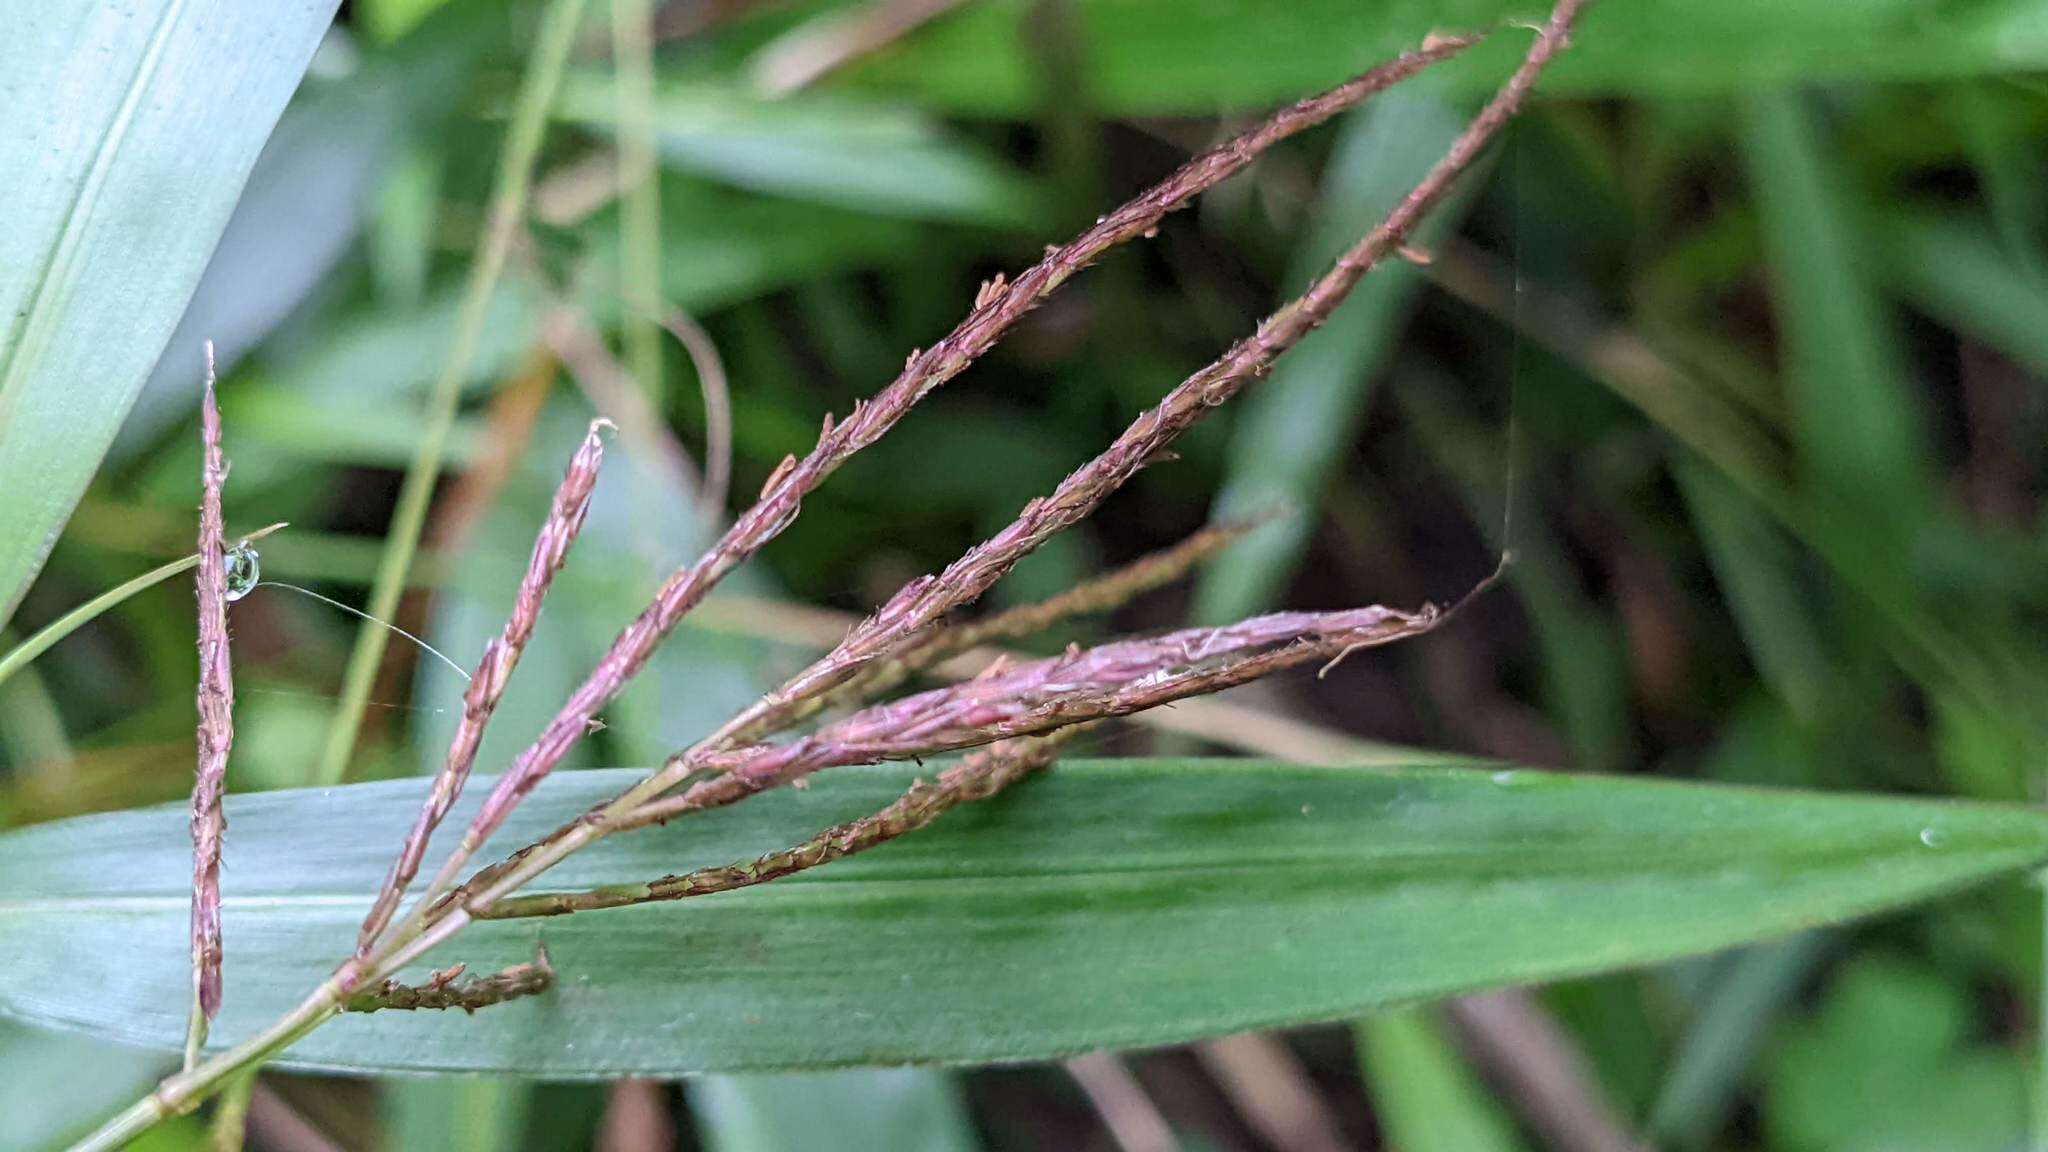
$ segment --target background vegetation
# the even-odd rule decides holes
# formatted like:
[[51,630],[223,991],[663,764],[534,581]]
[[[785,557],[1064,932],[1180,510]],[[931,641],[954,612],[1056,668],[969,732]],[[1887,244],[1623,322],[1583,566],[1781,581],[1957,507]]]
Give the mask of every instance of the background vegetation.
[[[2048,15],[2026,0],[1903,6],[1725,2],[1596,7],[1543,94],[1430,240],[1431,264],[1387,269],[1269,381],[996,590],[998,604],[1033,599],[1182,536],[1221,511],[1291,508],[1183,589],[1150,597],[1113,621],[1119,631],[1262,611],[1455,597],[1513,546],[1521,563],[1457,628],[1237,699],[1302,723],[1284,737],[1339,759],[1369,739],[1589,772],[2011,800],[2039,797],[2048,692],[2041,617],[2048,604],[2048,280],[2042,276]],[[971,0],[779,101],[760,98],[846,29],[820,3],[675,2],[653,6],[655,64],[644,105],[619,102],[607,5],[583,27],[537,161],[530,234],[488,304],[398,622],[465,660],[497,624],[539,509],[593,406],[537,338],[540,283],[564,289],[606,327],[667,425],[699,460],[709,432],[693,363],[621,306],[646,275],[711,334],[731,379],[733,490],[742,494],[959,317],[989,274],[1019,268],[1255,109],[1312,92],[1441,27],[1482,27],[1535,6],[1219,0]],[[9,483],[6,546],[64,531],[8,624],[10,641],[191,545],[200,339],[221,347],[231,529],[292,521],[261,547],[265,574],[364,605],[450,339],[539,7],[460,0],[362,0],[328,34],[266,145],[260,120],[220,149],[263,150],[183,317],[130,412],[102,349],[40,344],[63,404],[5,413],[10,466],[35,450],[92,483],[66,526]],[[1902,915],[1674,965],[1241,1045],[1144,1053],[1127,1062],[1188,1148],[1596,1149],[1627,1131],[1671,1147],[1839,1152],[1881,1148],[2016,1149],[2027,1132],[2042,965],[2040,893],[2015,880]],[[748,701],[818,636],[801,604],[855,612],[993,530],[1304,281],[1415,178],[1523,44],[1513,32],[1472,58],[1287,146],[1064,291],[991,356],[832,481],[744,579],[749,605],[686,630],[581,752],[581,766],[650,763]],[[258,1144],[309,1148],[299,1122],[344,1148],[655,1148],[661,1132],[708,1149],[1111,1147],[1098,1107],[1114,1066],[696,1080],[685,1088],[270,1076],[258,1101]],[[0,685],[0,803],[10,825],[179,798],[190,785],[193,670],[190,590],[176,579],[125,601]],[[360,738],[334,726],[357,622],[312,600],[262,590],[233,607],[240,701],[235,791],[409,775],[438,763],[461,686],[409,645],[366,667]],[[703,536],[702,487],[646,426],[631,431],[482,757],[501,764],[540,726],[616,628]],[[162,1070],[156,1057],[0,1021],[0,1147],[48,1147],[128,1099]],[[620,198],[614,158],[643,112],[653,127],[660,190]],[[146,258],[199,270],[206,230],[166,192],[164,235]],[[1190,753],[1201,744],[1128,726],[1089,738],[1091,755]],[[154,1148],[206,1146],[196,1120],[152,1136]],[[35,76],[18,37],[0,76]],[[39,369],[11,342],[9,388]]]

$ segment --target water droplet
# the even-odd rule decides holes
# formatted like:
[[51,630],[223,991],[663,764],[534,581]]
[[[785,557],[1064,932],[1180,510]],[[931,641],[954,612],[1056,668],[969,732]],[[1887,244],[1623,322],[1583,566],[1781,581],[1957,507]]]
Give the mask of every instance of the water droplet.
[[1932,849],[1938,849],[1946,846],[1948,839],[1948,834],[1939,829],[1930,827],[1921,830],[1918,838],[1925,847]]
[[246,539],[225,554],[225,595],[228,602],[237,601],[251,592],[260,581],[260,563],[257,551]]

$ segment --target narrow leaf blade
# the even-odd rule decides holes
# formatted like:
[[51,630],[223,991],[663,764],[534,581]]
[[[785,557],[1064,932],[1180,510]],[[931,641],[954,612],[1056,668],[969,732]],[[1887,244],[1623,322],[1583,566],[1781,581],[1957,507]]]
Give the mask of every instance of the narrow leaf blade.
[[333,14],[336,0],[194,4],[178,0],[156,0],[132,5],[30,5],[12,13],[0,53],[0,84],[9,94],[8,130],[0,133],[0,168],[20,175],[0,237],[0,313],[8,320],[0,345],[0,488],[10,495],[0,506],[0,624],[10,615],[40,566],[181,316],[259,152]]

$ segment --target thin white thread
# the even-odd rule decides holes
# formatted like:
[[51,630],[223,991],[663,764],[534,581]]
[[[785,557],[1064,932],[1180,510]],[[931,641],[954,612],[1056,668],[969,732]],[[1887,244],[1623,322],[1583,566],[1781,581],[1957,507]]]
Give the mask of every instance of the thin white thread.
[[[243,687],[238,689],[238,693],[266,695],[333,702],[339,698],[332,694],[261,688]],[[444,714],[449,710],[445,708],[366,701],[366,706],[390,710]]]
[[369,622],[376,624],[412,642],[444,663],[466,682],[471,681],[471,676],[447,656],[420,638],[390,622],[385,621],[346,604],[297,585],[277,581],[263,580],[255,584],[253,588],[270,587],[289,589],[349,613]]
[[1514,219],[1512,250],[1512,285],[1510,331],[1511,345],[1503,491],[1502,525],[1499,544],[1504,562],[1516,552],[1513,533],[1521,441],[1518,416],[1522,367],[1523,293],[1524,289],[1522,252],[1524,212],[1522,131],[1511,129],[1509,133],[1511,195]]

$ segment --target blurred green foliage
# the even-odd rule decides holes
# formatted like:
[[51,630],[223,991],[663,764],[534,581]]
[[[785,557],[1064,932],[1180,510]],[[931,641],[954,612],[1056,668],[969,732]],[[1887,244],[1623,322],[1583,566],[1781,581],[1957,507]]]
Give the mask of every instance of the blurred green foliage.
[[[1455,597],[1512,547],[1511,580],[1454,631],[1268,691],[1259,703],[1370,737],[1561,767],[1820,788],[2029,800],[2042,796],[2048,636],[2048,279],[2044,279],[2048,32],[2037,3],[1609,2],[1431,242],[1432,264],[1388,270],[1275,376],[997,591],[1024,599],[1178,537],[1212,512],[1286,501],[1287,511],[1185,592],[1150,598],[1114,622],[1135,629],[1263,609]],[[792,96],[762,98],[763,63],[844,3],[661,4],[655,94],[662,291],[711,330],[731,377],[738,494],[960,317],[982,279],[1032,258],[1217,135],[1216,119],[1308,93],[1439,27],[1473,27],[1540,6],[1484,0],[1405,5],[1239,0],[974,0]],[[349,7],[272,134],[155,374],[123,424],[116,379],[84,427],[35,439],[81,477],[121,426],[82,503],[8,624],[11,640],[191,546],[198,340],[217,340],[231,456],[230,530],[292,520],[264,549],[265,573],[360,603],[448,340],[537,6],[470,0],[364,0]],[[1495,79],[1521,43],[1515,31],[1451,72],[1289,145],[1062,292],[997,351],[832,481],[748,576],[749,592],[859,610],[999,525],[1312,274]],[[2012,884],[1816,940],[1550,990],[1541,999],[1594,1071],[1586,1088],[1674,1147],[1802,1151],[2014,1148],[2030,1109],[2042,965],[2039,895]],[[495,622],[563,449],[592,405],[538,362],[544,285],[617,331],[624,319],[606,6],[596,6],[545,146],[527,248],[488,313],[426,546],[398,618],[465,662]],[[0,686],[0,813],[9,824],[177,798],[188,785],[193,669],[189,593],[177,580],[130,599]],[[533,731],[626,615],[704,534],[693,482],[650,446],[621,439],[580,558],[555,597],[485,754],[501,758]],[[905,1075],[899,1091],[709,1085],[689,1095],[708,1148],[779,1148],[762,1110],[820,1106],[852,1147],[864,1131],[955,1131],[961,1092],[988,1148],[1105,1145],[1057,1070]],[[1327,1033],[1299,1037],[1299,1054],[1356,1139],[1421,1148],[1431,1115],[1471,1146],[1540,1147],[1531,1100],[1471,1068],[1444,1017],[1407,1015],[1367,1025],[1359,1064]],[[355,622],[314,602],[263,591],[234,606],[240,707],[236,789],[299,785],[318,756]],[[795,661],[795,646],[705,629],[684,634],[589,744],[584,765],[641,761],[682,743]],[[386,1147],[589,1148],[600,1089],[421,1083],[385,1092]],[[157,1057],[0,1024],[0,1147],[50,1147],[160,1071]],[[391,649],[352,776],[411,774],[436,761],[460,686],[410,648]],[[1165,1053],[1138,1069],[1190,1146],[1257,1147],[1201,1077]],[[662,414],[694,457],[707,434],[693,366],[668,346]],[[0,76],[17,83],[48,45],[11,33]],[[288,1080],[308,1116],[347,1086]],[[155,1133],[152,1147],[203,1147],[192,1124]],[[1149,737],[1119,730],[1097,751],[1146,752]]]

